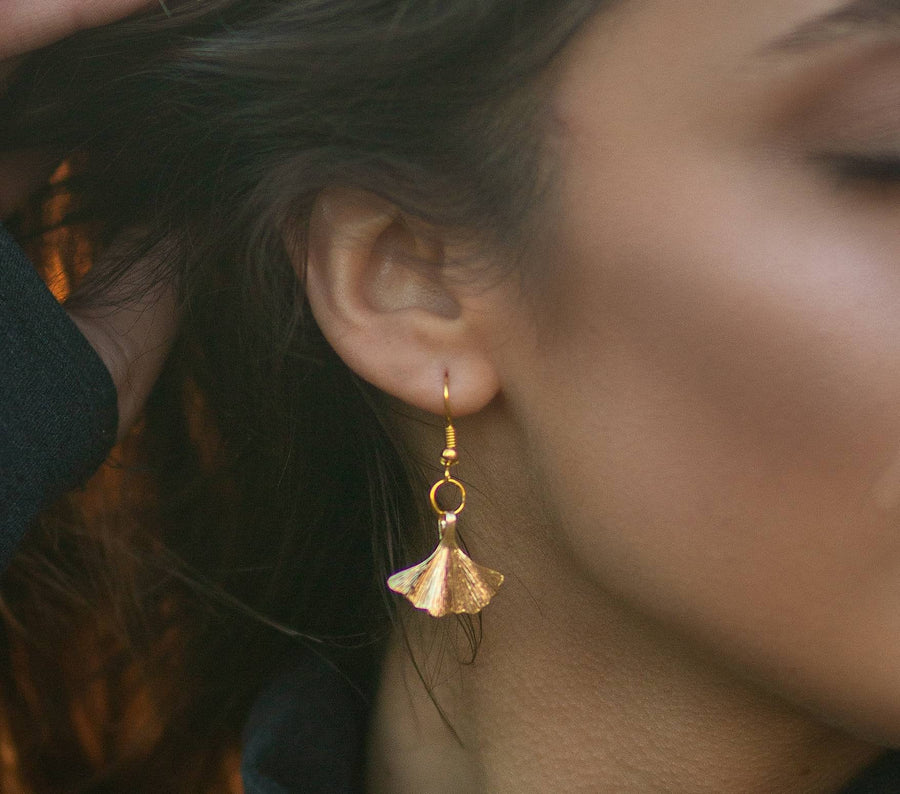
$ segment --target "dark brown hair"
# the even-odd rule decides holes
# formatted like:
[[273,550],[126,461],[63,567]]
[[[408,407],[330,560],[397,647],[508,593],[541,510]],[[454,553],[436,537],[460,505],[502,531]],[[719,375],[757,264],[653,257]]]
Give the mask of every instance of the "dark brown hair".
[[[310,207],[324,185],[342,184],[374,191],[429,222],[493,245],[514,246],[540,191],[541,74],[574,31],[601,4],[594,0],[204,0],[74,37],[26,61],[0,110],[0,148],[45,146],[69,158],[73,175],[50,191],[69,196],[65,223],[98,249],[124,229],[140,228],[143,242],[108,264],[94,281],[121,277],[135,258],[159,250],[159,276],[177,282],[184,316],[179,338],[139,427],[85,494],[47,515],[5,580],[4,703],[23,776],[37,791],[195,791],[215,783],[222,748],[234,737],[256,690],[299,642],[313,643],[365,687],[390,618],[384,575],[422,552],[415,474],[382,423],[377,396],[344,366],[317,331],[283,246],[286,228],[303,236]],[[130,704],[150,691],[153,732],[129,745],[118,731],[136,717],[125,706],[106,714],[107,732],[92,745],[78,729],[80,694],[103,685],[110,700]]]

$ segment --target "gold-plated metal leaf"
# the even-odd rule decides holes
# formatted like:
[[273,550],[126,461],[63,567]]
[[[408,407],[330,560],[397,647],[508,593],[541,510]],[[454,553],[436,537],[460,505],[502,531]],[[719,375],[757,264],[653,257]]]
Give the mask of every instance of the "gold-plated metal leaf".
[[442,514],[439,523],[441,537],[438,546],[428,558],[416,565],[393,574],[387,581],[390,589],[404,596],[417,608],[426,611],[434,617],[465,613],[475,614],[482,610],[496,593],[505,578],[501,573],[475,563],[459,547],[456,531],[456,515],[452,513]]

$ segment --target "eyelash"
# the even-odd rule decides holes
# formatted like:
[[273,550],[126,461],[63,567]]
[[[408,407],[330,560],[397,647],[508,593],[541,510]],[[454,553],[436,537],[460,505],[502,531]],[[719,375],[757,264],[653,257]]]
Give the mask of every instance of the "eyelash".
[[844,154],[827,154],[821,158],[832,172],[843,182],[856,183],[896,184],[900,182],[900,156],[892,154],[868,154],[864,155]]

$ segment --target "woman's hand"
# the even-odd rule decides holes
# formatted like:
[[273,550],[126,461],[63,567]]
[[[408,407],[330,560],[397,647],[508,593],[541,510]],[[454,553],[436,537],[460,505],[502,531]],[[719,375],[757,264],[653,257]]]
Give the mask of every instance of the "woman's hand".
[[81,30],[108,24],[138,11],[160,4],[158,0],[4,0],[0,5],[0,61],[5,61],[47,45]]
[[[174,288],[154,283],[148,278],[156,263],[144,262],[136,265],[128,275],[128,293],[117,300],[117,295],[104,295],[94,302],[79,300],[76,308],[69,311],[70,316],[103,361],[111,375],[118,393],[119,424],[118,431],[120,439],[136,418],[163,364],[176,325]],[[159,5],[160,0],[0,0],[0,83],[13,72],[20,56],[81,30],[110,23],[144,9]],[[58,163],[58,158],[51,153],[35,150],[0,154],[0,221],[20,207],[36,189],[46,183]],[[147,290],[135,289],[146,277]]]
[[[6,82],[14,72],[21,56],[81,30],[110,23],[134,13],[160,4],[160,0],[1,0],[0,5],[0,95]],[[0,220],[9,215],[30,192],[35,184],[41,184],[51,175],[57,159],[44,152],[29,151],[0,154]]]
[[[20,61],[21,56],[81,30],[104,25],[145,9],[160,5],[161,0],[1,0],[0,5],[0,92]],[[36,184],[40,184],[52,173],[56,159],[44,152],[29,151],[3,154],[0,158],[0,220],[10,214]]]
[[170,348],[177,324],[176,299],[173,285],[153,278],[159,265],[152,257],[166,254],[157,253],[131,267],[121,283],[94,300],[77,300],[72,308],[66,307],[71,318],[103,361],[116,387],[119,423],[117,436],[122,439],[139,414],[148,395],[158,377]]

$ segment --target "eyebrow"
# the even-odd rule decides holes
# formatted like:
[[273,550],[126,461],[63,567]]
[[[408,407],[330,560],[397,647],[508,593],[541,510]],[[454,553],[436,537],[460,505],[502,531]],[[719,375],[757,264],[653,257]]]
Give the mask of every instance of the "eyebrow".
[[779,38],[764,48],[764,52],[771,53],[801,51],[869,33],[900,35],[900,0],[852,0],[837,9],[805,22],[786,35]]

